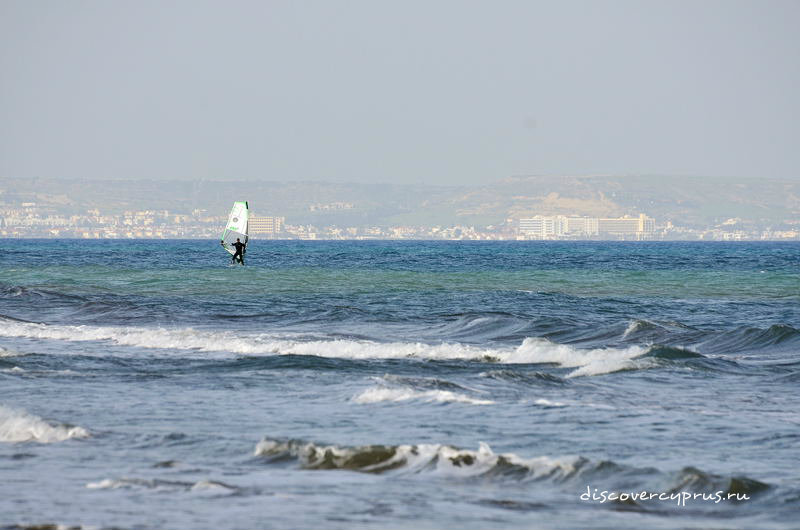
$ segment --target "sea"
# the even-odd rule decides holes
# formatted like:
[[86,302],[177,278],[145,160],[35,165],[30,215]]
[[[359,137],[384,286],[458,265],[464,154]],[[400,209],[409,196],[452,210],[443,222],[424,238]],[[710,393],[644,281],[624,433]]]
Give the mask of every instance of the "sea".
[[348,241],[249,241],[245,266],[235,266],[216,240],[36,240],[0,239],[0,528],[233,529],[799,528],[800,508],[800,242]]

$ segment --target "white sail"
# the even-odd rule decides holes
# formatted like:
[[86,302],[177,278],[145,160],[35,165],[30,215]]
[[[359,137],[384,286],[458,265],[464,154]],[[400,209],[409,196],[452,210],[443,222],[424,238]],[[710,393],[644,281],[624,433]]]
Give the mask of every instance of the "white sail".
[[241,242],[246,244],[248,240],[248,224],[249,216],[248,203],[244,201],[235,202],[230,213],[226,227],[222,234],[221,241],[222,246],[232,255],[236,252],[233,245],[238,237]]

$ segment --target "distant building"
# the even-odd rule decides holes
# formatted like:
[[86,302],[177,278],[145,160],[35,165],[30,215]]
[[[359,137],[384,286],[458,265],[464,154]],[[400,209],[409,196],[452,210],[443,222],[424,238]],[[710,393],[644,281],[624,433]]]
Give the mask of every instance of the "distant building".
[[322,204],[315,204],[309,205],[309,211],[313,212],[318,211],[350,210],[354,209],[353,203],[343,202],[332,202],[334,203]]
[[638,217],[604,218],[599,218],[556,216],[537,216],[519,219],[518,234],[521,239],[550,239],[599,237],[649,239],[655,232],[655,220],[641,213]]
[[555,228],[555,218],[551,217],[536,216],[532,218],[524,218],[519,220],[519,232],[523,235],[542,239],[549,238],[556,235]]
[[598,235],[598,224],[599,220],[597,218],[569,217],[560,216],[560,225],[562,231],[558,232],[562,235],[567,235],[584,236],[589,237]]
[[646,237],[653,234],[655,230],[655,221],[644,214],[640,214],[638,218],[630,217],[598,219],[598,233],[616,236],[636,236],[640,238]]
[[248,230],[250,235],[273,235],[282,232],[285,219],[284,217],[264,216],[250,216],[248,222]]

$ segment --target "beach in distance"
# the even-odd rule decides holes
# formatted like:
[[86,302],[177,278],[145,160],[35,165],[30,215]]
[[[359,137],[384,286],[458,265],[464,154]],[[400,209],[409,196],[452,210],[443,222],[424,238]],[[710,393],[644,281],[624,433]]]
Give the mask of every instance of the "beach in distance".
[[328,529],[469,528],[797,528],[800,479],[796,465],[800,433],[800,243],[300,241],[249,241],[245,266],[233,266],[217,240],[0,240],[0,528],[15,528],[49,524],[85,528],[324,528]]

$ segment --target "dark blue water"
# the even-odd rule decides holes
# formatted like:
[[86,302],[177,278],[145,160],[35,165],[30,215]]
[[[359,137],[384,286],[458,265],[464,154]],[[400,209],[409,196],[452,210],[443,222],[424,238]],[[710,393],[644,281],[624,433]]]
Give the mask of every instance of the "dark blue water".
[[800,495],[800,396],[800,245],[796,243],[318,242],[250,241],[246,267],[230,266],[227,254],[211,241],[110,241],[0,240],[0,527],[40,525],[134,528],[585,528],[796,528]]

